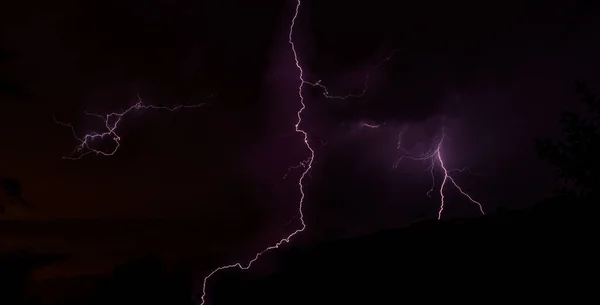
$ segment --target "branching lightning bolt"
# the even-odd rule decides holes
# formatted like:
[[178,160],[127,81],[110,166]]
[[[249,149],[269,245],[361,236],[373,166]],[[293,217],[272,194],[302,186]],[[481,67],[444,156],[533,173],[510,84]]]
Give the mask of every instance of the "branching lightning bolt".
[[372,67],[367,73],[364,80],[363,85],[362,91],[358,93],[353,93],[345,95],[335,95],[331,93],[326,86],[322,84],[321,79],[316,82],[305,82],[305,84],[322,89],[323,93],[322,93],[326,98],[331,99],[338,99],[343,100],[351,98],[361,98],[365,95],[368,90],[368,86],[370,79],[372,73],[377,69],[387,62],[392,59],[399,50],[394,50],[391,54]]
[[281,179],[281,180],[285,180],[290,174],[292,171],[301,168],[305,168],[307,167],[309,162],[310,162],[310,159],[306,159],[301,161],[296,165],[288,167],[286,174],[285,173]]
[[[117,133],[117,129],[124,116],[134,110],[145,110],[149,109],[175,111],[180,109],[193,108],[197,108],[205,105],[205,103],[190,105],[179,105],[171,107],[155,105],[145,105],[138,95],[138,102],[125,110],[120,112],[114,112],[103,115],[85,112],[86,115],[97,117],[103,121],[106,130],[102,132],[92,132],[80,137],[77,134],[73,125],[68,123],[64,123],[54,118],[56,123],[66,127],[70,128],[74,137],[79,143],[73,151],[72,156],[66,156],[62,159],[76,160],[80,159],[87,155],[92,153],[103,156],[112,156],[117,152],[121,144],[121,138]],[[112,137],[112,139],[115,143],[115,147],[111,150],[105,151],[100,149],[94,148],[92,143],[95,140],[107,138],[105,137]]]
[[[302,120],[302,115],[306,107],[303,91],[305,85],[319,88],[323,91],[323,95],[329,99],[339,99],[358,98],[363,97],[368,90],[368,83],[372,72],[393,57],[397,50],[376,65],[366,74],[362,91],[357,94],[350,94],[343,96],[339,96],[331,94],[327,87],[322,84],[320,80],[316,82],[310,82],[304,79],[304,71],[300,62],[299,58],[293,38],[293,34],[299,12],[301,5],[301,0],[297,0],[295,10],[290,25],[288,35],[288,42],[291,48],[294,58],[294,62],[299,74],[299,84],[297,92],[300,103],[300,108],[297,113],[297,121],[295,125],[295,132],[301,134],[305,145],[310,153],[309,157],[298,164],[289,167],[282,179],[286,179],[292,170],[300,168],[304,168],[298,182],[298,186],[301,194],[299,202],[298,211],[301,226],[286,237],[281,239],[276,243],[255,254],[254,258],[246,264],[236,263],[219,267],[215,269],[204,278],[200,305],[206,304],[206,292],[208,280],[217,272],[228,269],[235,268],[246,270],[265,253],[278,248],[284,244],[289,243],[294,236],[304,231],[306,227],[304,219],[303,208],[305,196],[304,186],[304,181],[310,174],[315,155],[315,150],[311,147],[308,133],[300,127]],[[364,127],[376,128],[381,125],[369,124],[364,123]]]
[[440,202],[437,220],[441,219],[445,203],[445,195],[444,191],[447,184],[449,183],[465,197],[471,202],[477,205],[480,212],[483,216],[485,213],[482,204],[465,191],[462,188],[451,174],[454,172],[462,172],[467,169],[447,169],[441,153],[443,143],[446,137],[445,130],[442,128],[440,139],[431,150],[423,154],[415,156],[410,156],[410,150],[406,150],[402,145],[402,137],[409,127],[405,127],[399,134],[397,148],[405,153],[395,163],[393,167],[394,168],[398,167],[399,162],[405,159],[421,161],[430,161],[431,163],[428,169],[430,171],[432,179],[432,187],[427,191],[427,196],[431,197],[431,194],[434,190],[436,185],[435,180],[435,170],[436,164],[438,164],[443,174],[442,182],[439,187]]
[[254,258],[246,264],[236,263],[219,267],[215,269],[206,276],[203,281],[201,300],[200,305],[206,304],[206,292],[208,280],[216,273],[223,270],[234,268],[245,270],[249,269],[255,261],[256,261],[264,254],[270,251],[278,248],[282,245],[288,243],[296,235],[304,231],[306,227],[303,211],[303,206],[305,197],[304,186],[303,182],[305,178],[309,173],[312,168],[315,153],[309,142],[309,136],[307,132],[300,127],[302,120],[302,114],[306,108],[304,100],[303,91],[304,85],[309,84],[304,79],[304,72],[300,63],[293,38],[294,27],[298,16],[301,4],[301,0],[297,0],[295,11],[290,24],[288,38],[288,42],[293,53],[295,64],[299,72],[299,77],[300,83],[298,87],[298,94],[301,106],[297,113],[297,121],[294,127],[296,132],[301,134],[305,145],[309,151],[310,155],[307,160],[300,163],[304,169],[298,181],[298,185],[301,195],[299,201],[298,213],[301,226],[286,237],[281,239],[276,243],[255,254]]

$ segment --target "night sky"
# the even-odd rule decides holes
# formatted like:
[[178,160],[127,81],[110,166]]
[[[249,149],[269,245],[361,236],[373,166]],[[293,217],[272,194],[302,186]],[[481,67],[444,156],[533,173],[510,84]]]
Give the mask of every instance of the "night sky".
[[[70,236],[64,239],[96,240],[85,232],[100,231],[116,235],[135,236],[122,224],[106,230],[110,223],[179,222],[192,224],[182,243],[199,245],[207,250],[222,249],[233,259],[247,256],[298,227],[298,180],[303,169],[294,170],[283,180],[289,168],[310,156],[300,134],[293,132],[300,103],[298,95],[299,73],[287,38],[296,1],[185,1],[165,0],[45,1],[21,0],[0,5],[0,47],[14,55],[0,63],[0,74],[23,86],[27,94],[0,98],[0,175],[19,179],[31,208],[8,207],[3,226],[17,233],[38,235],[33,228],[42,228],[38,236]],[[335,100],[325,98],[319,88],[304,87],[306,107],[301,127],[307,131],[316,155],[310,177],[306,181],[305,217],[308,228],[299,241],[357,236],[437,216],[439,198],[425,196],[432,183],[425,163],[405,160],[392,170],[399,153],[396,147],[398,133],[408,124],[405,145],[429,148],[444,126],[447,136],[442,150],[447,167],[471,169],[455,176],[460,184],[489,211],[530,206],[550,192],[555,181],[550,168],[536,157],[532,143],[537,137],[558,135],[558,115],[576,101],[573,85],[579,78],[598,85],[600,47],[598,9],[594,1],[432,1],[305,1],[301,5],[293,37],[306,80],[326,85],[334,95],[360,94],[368,74],[368,90],[362,98]],[[68,129],[55,123],[53,118],[73,124],[80,135],[102,129],[101,121],[83,112],[108,113],[135,105],[138,94],[145,104],[177,105],[206,103],[205,107],[176,111],[138,110],[125,117],[118,130],[122,147],[111,157],[89,155],[77,161],[64,160],[78,143]],[[478,208],[449,189],[444,217],[478,216]],[[27,226],[11,224],[10,220],[32,221]],[[365,123],[382,125],[374,129],[360,125]],[[392,53],[391,60],[373,68]],[[103,230],[92,228],[94,223],[103,224]],[[100,146],[110,150],[110,140]]]

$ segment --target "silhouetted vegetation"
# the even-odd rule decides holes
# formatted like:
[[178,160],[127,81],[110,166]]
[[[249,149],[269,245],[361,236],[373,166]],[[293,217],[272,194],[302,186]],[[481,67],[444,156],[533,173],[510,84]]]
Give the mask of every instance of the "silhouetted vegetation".
[[0,188],[5,194],[6,202],[0,201],[0,213],[5,213],[5,203],[12,204],[12,205],[17,204],[27,205],[27,203],[23,197],[21,185],[19,181],[15,179],[11,178],[4,178],[0,180]]
[[584,115],[571,111],[564,112],[560,121],[562,129],[566,135],[565,139],[541,139],[536,142],[536,148],[540,156],[556,167],[560,179],[566,183],[558,190],[562,195],[571,193],[579,197],[590,198],[599,198],[598,193],[600,189],[600,106],[600,100],[585,83],[577,83],[577,91],[581,97],[580,101],[585,105],[589,112]]
[[[0,180],[0,187],[5,193],[7,197],[9,204],[16,204],[18,203],[26,205],[27,204],[22,195],[22,190],[20,182],[18,180],[11,178],[4,178]],[[0,212],[3,212],[5,210],[1,202],[0,205]]]

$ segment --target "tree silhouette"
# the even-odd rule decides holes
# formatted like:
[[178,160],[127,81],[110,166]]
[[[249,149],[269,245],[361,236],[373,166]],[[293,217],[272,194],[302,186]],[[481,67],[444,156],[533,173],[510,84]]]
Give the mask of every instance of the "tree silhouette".
[[565,183],[558,191],[563,194],[573,194],[581,198],[598,198],[600,186],[600,100],[585,83],[578,82],[575,89],[580,96],[580,100],[586,107],[589,113],[579,114],[572,111],[563,112],[560,122],[565,138],[560,140],[544,138],[536,141],[536,150],[541,158],[550,162],[557,170],[558,177]]
[[[24,199],[22,195],[22,190],[20,182],[18,180],[11,178],[4,178],[0,180],[0,187],[5,193],[8,200],[7,204],[17,204],[28,205]],[[0,202],[0,212],[5,212],[4,202]]]

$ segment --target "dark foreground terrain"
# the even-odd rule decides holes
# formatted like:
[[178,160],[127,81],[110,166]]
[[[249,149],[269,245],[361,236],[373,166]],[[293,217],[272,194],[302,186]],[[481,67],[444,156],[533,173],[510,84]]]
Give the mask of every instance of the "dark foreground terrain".
[[405,229],[380,233],[358,239],[320,245],[309,249],[293,249],[279,255],[280,265],[277,272],[261,276],[252,275],[248,273],[230,272],[217,280],[211,296],[215,304],[395,304],[434,301],[446,301],[487,303],[496,301],[513,302],[520,301],[537,302],[542,301],[585,302],[597,300],[593,283],[597,269],[596,235],[593,231],[597,225],[593,211],[593,202],[577,203],[573,200],[563,199],[541,204],[531,210],[500,212],[476,219],[421,222]]
[[[597,267],[595,204],[591,202],[581,202],[564,198],[541,204],[530,210],[497,212],[480,218],[421,222],[404,229],[379,233],[355,239],[324,243],[305,248],[289,246],[265,256],[252,270],[244,272],[234,271],[221,273],[210,281],[208,302],[212,304],[389,304],[434,301],[482,302],[533,301],[589,302],[596,300],[594,283]],[[54,299],[53,304],[163,304],[167,305],[192,304],[192,275],[166,273],[160,260],[147,257],[116,268],[111,277],[85,281],[85,294],[75,279],[69,282],[73,289],[60,288],[73,295]],[[4,257],[0,266],[1,294],[0,305],[50,303],[39,296],[31,297],[24,272],[64,257],[21,255],[19,259]],[[48,283],[46,290],[55,288]],[[197,274],[198,279],[205,274]]]

